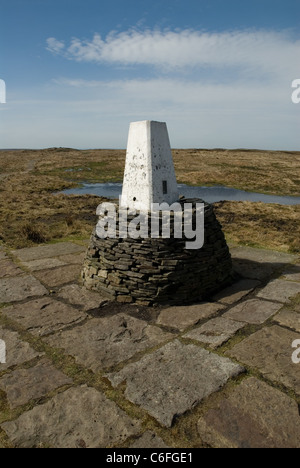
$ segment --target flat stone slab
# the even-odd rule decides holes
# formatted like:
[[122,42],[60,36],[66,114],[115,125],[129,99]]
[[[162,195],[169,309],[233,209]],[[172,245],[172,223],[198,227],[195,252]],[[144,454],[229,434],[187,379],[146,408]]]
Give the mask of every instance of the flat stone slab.
[[72,380],[56,369],[47,359],[44,359],[33,367],[28,369],[19,369],[3,376],[0,380],[0,388],[6,392],[7,397],[10,407],[13,408],[26,404],[31,400],[39,398],[58,388],[68,384],[72,384]]
[[4,278],[9,277],[16,276],[21,274],[24,273],[21,269],[16,266],[11,260],[7,259],[0,261],[0,278]]
[[35,358],[43,354],[37,352],[26,342],[21,340],[20,336],[17,332],[13,332],[4,328],[0,326],[0,339],[4,341],[6,346],[6,363],[0,363],[0,372],[9,368],[13,366],[22,364]]
[[299,338],[299,334],[287,330],[278,326],[273,326],[269,328],[265,328],[255,333],[238,344],[231,350],[226,352],[226,354],[251,367],[259,370],[264,377],[276,383],[281,383],[286,387],[291,388],[300,395],[300,365],[292,363],[292,354],[295,350],[292,347],[292,343]]
[[265,280],[271,277],[276,269],[272,264],[265,264],[259,263],[244,259],[234,258],[232,259],[233,267],[234,271],[244,278],[261,280]]
[[297,259],[297,255],[280,252],[277,251],[260,249],[249,247],[230,245],[230,250],[232,258],[244,259],[263,264],[272,264],[274,268],[281,268],[283,264],[287,264],[294,263]]
[[54,258],[50,258],[48,259],[43,259],[35,260],[27,262],[23,262],[23,265],[31,271],[33,272],[48,269],[64,266],[67,264],[62,261]]
[[1,250],[0,251],[0,260],[7,259],[7,256],[5,252]]
[[213,300],[228,305],[234,304],[246,296],[250,293],[257,287],[261,284],[260,281],[247,279],[243,279],[229,287],[224,289],[219,293],[213,297]]
[[104,448],[114,445],[118,446],[128,438],[137,434],[140,430],[138,422],[129,418],[115,403],[109,400],[100,392],[92,388],[82,386],[67,390],[53,398],[45,404],[37,406],[31,410],[24,413],[15,421],[3,423],[1,427],[6,433],[12,442],[19,448],[32,448],[44,446],[54,448]]
[[69,302],[70,304],[79,306],[85,311],[87,311],[100,308],[100,306],[108,302],[107,298],[102,297],[99,293],[94,292],[87,290],[87,289],[76,284],[71,284],[73,285],[68,285],[64,287],[58,292],[57,296]]
[[297,332],[300,333],[300,310],[299,308],[299,312],[288,309],[283,309],[274,319],[274,321],[283,326],[293,329]]
[[183,331],[188,328],[197,324],[201,320],[209,318],[225,308],[225,306],[219,304],[213,303],[202,303],[197,305],[185,306],[176,306],[167,308],[162,311],[159,316],[157,322],[158,324],[177,329]]
[[27,262],[40,259],[47,258],[59,257],[59,256],[77,253],[84,252],[87,248],[76,244],[67,242],[61,242],[56,244],[51,244],[35,247],[16,250],[12,252],[17,258],[23,262]]
[[271,277],[272,274],[278,270],[282,269],[283,266],[295,262],[297,258],[296,255],[273,251],[240,246],[230,246],[230,250],[233,261],[234,270],[242,276],[248,278],[263,280]]
[[257,298],[258,297],[283,303],[286,303],[300,292],[300,283],[295,283],[290,281],[280,280],[279,279],[270,282],[270,283],[257,294]]
[[147,431],[128,448],[137,448],[141,449],[148,448],[154,449],[159,448],[169,448],[160,437],[158,437],[155,433],[148,431]]
[[224,398],[201,418],[198,423],[198,432],[202,441],[216,448],[300,448],[300,430],[298,406],[296,402],[283,393],[254,378],[249,378],[236,387],[230,395]]
[[59,256],[59,260],[65,263],[66,264],[78,264],[83,265],[86,253],[84,250],[84,252],[77,254],[71,254],[67,255]]
[[45,287],[35,278],[32,276],[20,276],[16,277],[0,279],[0,303],[8,303],[12,302],[21,301],[31,297],[48,295],[49,293]]
[[85,313],[76,309],[71,306],[48,297],[38,299],[22,304],[12,306],[2,309],[2,313],[6,315],[9,318],[17,322],[25,329],[34,335],[39,336],[44,336],[48,334],[62,330],[66,327],[80,322],[87,318]]
[[300,265],[293,265],[283,272],[283,275],[284,279],[292,281],[296,281],[300,282]]
[[36,272],[35,275],[41,282],[45,284],[50,288],[54,288],[69,283],[76,281],[79,277],[82,268],[78,265],[69,265],[58,268],[54,269],[50,269]]
[[207,344],[214,349],[222,345],[228,341],[232,337],[236,334],[236,332],[245,327],[245,324],[240,322],[234,321],[223,317],[219,317],[209,321],[205,324],[198,328],[191,331],[184,335],[184,338],[187,338],[199,341],[203,343]]
[[160,423],[167,427],[171,427],[175,417],[183,414],[193,408],[205,398],[223,387],[227,381],[243,372],[243,368],[228,359],[221,357],[195,345],[184,345],[177,340],[167,344],[155,352],[145,356],[140,361],[128,365],[119,372],[106,375],[114,387],[125,381],[126,385],[125,397],[143,408]]
[[262,324],[277,312],[279,311],[282,306],[281,304],[271,302],[258,299],[252,299],[239,304],[232,308],[226,313],[222,316],[230,319],[251,324]]
[[96,372],[105,368],[108,368],[129,359],[139,352],[155,346],[172,338],[172,334],[163,332],[160,328],[150,325],[146,322],[124,314],[120,314],[115,316],[93,319],[89,320],[86,324],[71,330],[67,330],[50,337],[46,339],[47,343],[54,347],[61,348],[67,353],[75,357],[76,361]]

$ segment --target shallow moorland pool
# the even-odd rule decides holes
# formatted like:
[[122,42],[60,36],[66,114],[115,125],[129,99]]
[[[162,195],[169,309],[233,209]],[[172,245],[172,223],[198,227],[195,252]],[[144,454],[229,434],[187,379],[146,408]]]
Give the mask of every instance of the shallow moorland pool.
[[[221,186],[205,187],[197,187],[182,184],[178,185],[180,195],[183,195],[187,198],[199,198],[211,203],[222,201],[247,201],[269,203],[274,203],[284,205],[295,205],[300,204],[300,197],[270,195],[248,192],[231,188]],[[103,183],[89,184],[87,183],[78,188],[65,190],[61,193],[68,194],[82,195],[86,194],[95,195],[111,199],[117,199],[122,191],[122,183]]]

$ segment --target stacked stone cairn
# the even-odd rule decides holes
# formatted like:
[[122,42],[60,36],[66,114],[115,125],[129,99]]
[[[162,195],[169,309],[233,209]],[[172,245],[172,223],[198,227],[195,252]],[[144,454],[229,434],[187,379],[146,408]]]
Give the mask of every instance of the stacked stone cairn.
[[[86,288],[98,292],[109,299],[124,303],[133,303],[145,306],[164,304],[172,305],[190,303],[204,300],[210,296],[233,282],[232,263],[230,253],[220,224],[216,218],[212,205],[205,203],[204,219],[205,220],[204,243],[202,248],[195,250],[186,250],[186,237],[180,239],[174,238],[174,219],[171,215],[170,238],[118,238],[118,215],[116,237],[103,239],[98,237],[95,229],[92,235],[83,268],[82,279]],[[180,203],[193,203],[193,222],[195,221],[196,203],[204,203],[202,200],[181,198]],[[134,218],[128,216],[128,224]],[[151,217],[149,212],[149,224]]]

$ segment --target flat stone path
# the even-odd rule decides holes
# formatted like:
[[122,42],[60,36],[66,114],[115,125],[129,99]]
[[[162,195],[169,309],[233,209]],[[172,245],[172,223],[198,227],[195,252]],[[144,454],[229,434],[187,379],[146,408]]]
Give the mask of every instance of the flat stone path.
[[300,448],[300,353],[295,346],[300,338],[300,258],[294,255],[245,247],[230,246],[235,269],[240,276],[234,285],[222,291],[209,301],[187,306],[152,308],[114,303],[96,293],[81,288],[80,273],[86,247],[75,243],[64,242],[14,251],[0,247],[0,447],[107,448],[271,448]]

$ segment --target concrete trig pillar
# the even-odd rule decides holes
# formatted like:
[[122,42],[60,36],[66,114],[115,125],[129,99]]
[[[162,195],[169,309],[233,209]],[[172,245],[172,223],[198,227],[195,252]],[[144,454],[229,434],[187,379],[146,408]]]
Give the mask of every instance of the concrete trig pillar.
[[150,211],[152,203],[161,203],[165,202],[170,205],[177,201],[179,196],[167,127],[165,123],[150,121],[131,122],[129,133],[122,195],[121,202],[121,206],[143,211]]

